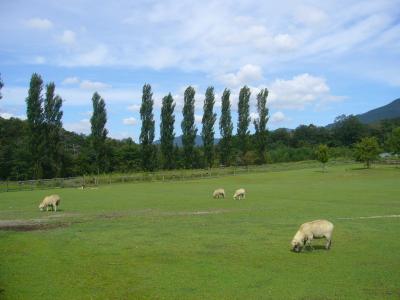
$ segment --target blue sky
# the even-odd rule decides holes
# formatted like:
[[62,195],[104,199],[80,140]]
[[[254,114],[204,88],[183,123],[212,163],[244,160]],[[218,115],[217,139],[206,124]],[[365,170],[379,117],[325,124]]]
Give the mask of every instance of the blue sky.
[[[357,114],[388,103],[400,96],[400,1],[210,1],[28,1],[2,1],[0,13],[0,73],[5,84],[0,102],[0,116],[25,118],[25,101],[31,73],[40,73],[45,82],[55,81],[57,93],[65,100],[63,105],[64,115],[63,121],[65,129],[86,133],[90,132],[91,95],[97,90],[107,102],[109,136],[117,138],[133,137],[136,142],[140,133],[140,114],[141,90],[144,83],[152,84],[155,103],[156,137],[158,135],[161,98],[171,91],[176,103],[176,135],[180,134],[181,114],[184,90],[189,84],[196,88],[196,118],[199,130],[205,89],[210,85],[215,87],[217,100],[215,111],[220,114],[220,97],[224,88],[230,88],[235,129],[237,100],[240,87],[246,84],[252,89],[251,107],[252,117],[256,117],[254,97],[261,88],[269,88],[268,106],[270,110],[269,129],[283,127],[294,128],[300,124],[326,125],[340,114]],[[215,134],[219,135],[218,123]]]

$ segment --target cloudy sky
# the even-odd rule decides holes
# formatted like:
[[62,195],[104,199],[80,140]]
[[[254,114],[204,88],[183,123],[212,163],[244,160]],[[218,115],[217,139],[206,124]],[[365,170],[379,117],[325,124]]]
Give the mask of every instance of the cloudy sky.
[[[254,97],[260,88],[269,88],[270,129],[281,127],[294,128],[300,124],[326,125],[340,114],[356,114],[386,104],[400,96],[400,1],[289,1],[225,1],[74,1],[1,1],[0,20],[0,73],[5,84],[0,102],[0,115],[7,118],[13,116],[25,118],[25,100],[31,74],[35,72],[41,74],[45,82],[55,81],[57,93],[64,99],[64,128],[78,132],[88,133],[90,129],[91,95],[97,90],[106,101],[110,136],[117,138],[132,137],[137,141],[140,130],[140,115],[141,89],[144,83],[151,83],[154,92],[156,127],[158,135],[161,98],[171,91],[176,103],[176,133],[180,134],[181,114],[184,90],[189,84],[196,88],[196,120],[200,123],[205,89],[210,85],[215,87],[217,99],[215,110],[220,112],[220,97],[225,87],[231,89],[233,116],[236,124],[237,97],[240,87],[246,84],[251,88]],[[255,117],[255,97],[251,98],[251,116]]]

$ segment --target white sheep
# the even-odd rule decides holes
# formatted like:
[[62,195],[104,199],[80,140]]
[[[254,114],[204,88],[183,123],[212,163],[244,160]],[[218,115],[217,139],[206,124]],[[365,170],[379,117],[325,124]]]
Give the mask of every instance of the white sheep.
[[236,191],[233,196],[233,199],[245,199],[245,195],[246,193],[245,189],[242,188],[237,190]]
[[52,206],[53,211],[57,212],[57,207],[60,203],[61,199],[59,195],[53,194],[55,195],[52,195],[45,197],[39,206],[39,208],[42,212],[43,211],[45,207],[47,212],[48,211],[50,206],[51,208]]
[[225,198],[225,192],[223,188],[218,188],[220,189],[216,189],[213,193],[213,198],[217,198],[219,199],[220,197]]
[[313,249],[311,245],[311,241],[315,238],[315,239],[324,238],[327,240],[325,247],[327,250],[330,249],[332,239],[332,235],[334,227],[332,223],[326,220],[316,220],[302,224],[291,242],[292,250],[296,252],[300,252],[304,246],[308,245]]

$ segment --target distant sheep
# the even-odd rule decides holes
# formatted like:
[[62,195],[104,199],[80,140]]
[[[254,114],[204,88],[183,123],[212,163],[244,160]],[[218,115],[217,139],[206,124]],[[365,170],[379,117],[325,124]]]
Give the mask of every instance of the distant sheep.
[[327,240],[325,247],[327,250],[330,249],[332,239],[332,235],[334,227],[332,223],[326,220],[316,220],[302,224],[291,242],[292,250],[296,252],[300,252],[304,246],[308,245],[313,249],[311,245],[311,241],[315,238],[315,239],[324,238]]
[[55,212],[57,211],[57,207],[60,203],[61,199],[59,195],[53,194],[55,195],[52,195],[45,197],[39,206],[39,208],[42,212],[43,211],[45,207],[47,212],[48,211],[50,206]]
[[245,195],[246,193],[245,189],[242,188],[237,190],[236,191],[233,196],[233,199],[245,199]]
[[213,198],[217,198],[219,199],[220,197],[225,198],[225,193],[224,189],[220,188],[218,189],[216,189],[213,193]]

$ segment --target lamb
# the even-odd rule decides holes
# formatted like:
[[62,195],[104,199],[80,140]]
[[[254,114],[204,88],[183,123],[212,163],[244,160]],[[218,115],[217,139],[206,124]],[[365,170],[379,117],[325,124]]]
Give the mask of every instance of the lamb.
[[217,198],[219,199],[220,197],[225,198],[225,193],[224,189],[220,188],[218,189],[216,189],[213,193],[213,198]]
[[55,212],[57,211],[57,207],[60,203],[61,199],[59,195],[54,194],[44,198],[42,202],[39,206],[39,208],[42,212],[43,211],[45,207],[47,212],[49,209],[49,207],[52,207]]
[[332,236],[334,225],[330,222],[326,220],[316,220],[302,224],[291,242],[292,250],[296,252],[300,252],[304,246],[308,245],[313,249],[311,245],[311,241],[315,238],[315,239],[324,238],[327,240],[325,247],[328,251],[331,246]]
[[242,188],[237,190],[236,191],[233,196],[233,199],[245,199],[245,195],[246,193],[245,189]]

